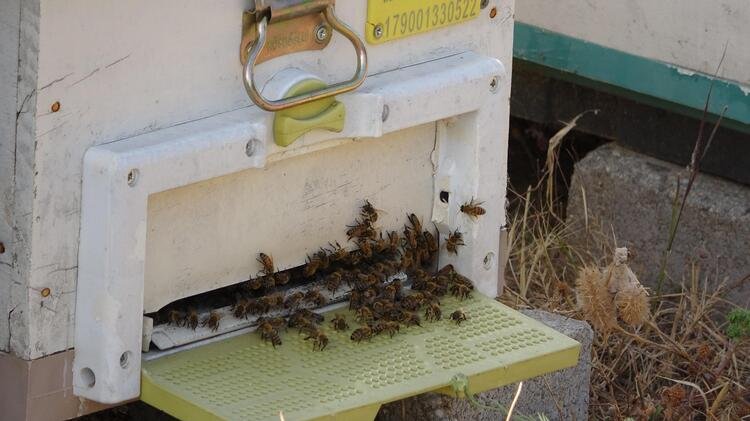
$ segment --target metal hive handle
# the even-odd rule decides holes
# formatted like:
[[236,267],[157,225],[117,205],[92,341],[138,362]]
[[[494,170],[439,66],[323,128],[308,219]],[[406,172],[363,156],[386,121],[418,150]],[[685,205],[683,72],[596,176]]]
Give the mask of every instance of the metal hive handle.
[[263,97],[258,91],[253,77],[256,60],[266,44],[268,17],[264,16],[257,24],[257,39],[249,49],[248,58],[244,66],[243,78],[246,91],[254,103],[264,110],[274,112],[354,90],[365,81],[367,69],[367,54],[363,41],[355,34],[351,28],[337,18],[334,13],[333,5],[328,5],[324,10],[325,19],[331,24],[332,28],[346,37],[352,44],[357,55],[357,68],[355,74],[350,80],[334,84],[322,89],[278,100],[270,100]]

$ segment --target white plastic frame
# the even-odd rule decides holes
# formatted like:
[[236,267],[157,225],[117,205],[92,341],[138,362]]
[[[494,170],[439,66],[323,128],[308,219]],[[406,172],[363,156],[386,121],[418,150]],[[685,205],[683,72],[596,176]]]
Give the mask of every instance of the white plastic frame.
[[[135,398],[140,394],[140,377],[147,204],[149,195],[243,170],[263,167],[269,154],[281,152],[271,141],[271,115],[245,109],[123,140],[90,148],[84,158],[83,184],[75,331],[74,394],[102,403],[116,403]],[[343,133],[316,132],[297,152],[323,148],[330,139],[373,137],[430,122],[437,122],[436,150],[434,156],[436,197],[432,218],[444,236],[450,228],[461,228],[469,244],[457,258],[444,256],[475,281],[479,290],[488,295],[496,295],[498,286],[497,261],[500,229],[503,219],[505,162],[498,133],[509,117],[501,114],[500,97],[493,94],[498,83],[506,83],[504,67],[498,60],[468,52],[371,76],[359,90],[339,97],[347,108],[347,120]],[[472,197],[480,197],[486,202],[487,214],[483,217],[481,229],[458,213],[458,206]],[[452,195],[448,204],[441,202],[438,193],[444,189]],[[382,121],[386,104],[388,118]]]

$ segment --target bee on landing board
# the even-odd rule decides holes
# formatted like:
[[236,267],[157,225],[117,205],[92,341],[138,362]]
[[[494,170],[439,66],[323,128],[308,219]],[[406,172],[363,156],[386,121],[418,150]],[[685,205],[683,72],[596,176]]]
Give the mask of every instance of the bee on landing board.
[[448,252],[458,255],[458,246],[464,246],[465,244],[463,240],[463,234],[457,230],[454,230],[448,237],[446,241],[446,248]]
[[460,309],[459,309],[450,314],[450,318],[458,325],[462,324],[460,323],[467,320],[467,317],[465,313]]
[[184,325],[191,328],[193,330],[195,330],[199,324],[199,316],[197,312],[194,308],[189,308],[187,313],[185,319]]
[[304,292],[298,291],[287,296],[284,303],[284,307],[287,309],[297,308],[304,297]]
[[472,198],[470,202],[464,204],[460,207],[460,211],[468,215],[472,219],[476,219],[480,216],[485,214],[486,210],[480,206],[485,202],[480,202]]
[[318,307],[322,306],[326,303],[326,299],[319,291],[315,290],[310,290],[304,295],[303,301],[307,303],[311,303]]
[[338,314],[336,314],[334,318],[331,321],[332,327],[333,325],[334,330],[338,331],[342,331],[350,329],[349,328],[349,326],[345,319],[342,315]]
[[169,325],[179,326],[183,326],[185,323],[185,313],[173,309],[168,312],[167,319]]
[[350,337],[351,340],[359,343],[363,340],[369,340],[372,338],[373,334],[372,328],[368,326],[364,326],[359,328],[354,331]]
[[382,333],[388,333],[390,337],[392,337],[399,332],[400,325],[396,322],[387,321],[385,322],[378,322],[372,329],[375,334],[378,335]]
[[342,282],[343,278],[342,272],[341,270],[337,270],[326,276],[325,281],[325,285],[327,290],[334,294],[339,288]]
[[442,316],[442,312],[438,303],[432,302],[426,307],[425,312],[425,318],[429,321],[439,321]]
[[323,332],[319,330],[314,330],[309,332],[307,337],[305,337],[305,340],[313,340],[313,351],[323,351],[327,346],[329,341],[327,336]]
[[201,326],[210,328],[214,332],[218,330],[220,322],[222,315],[215,311],[211,311],[208,316],[207,315],[201,323]]

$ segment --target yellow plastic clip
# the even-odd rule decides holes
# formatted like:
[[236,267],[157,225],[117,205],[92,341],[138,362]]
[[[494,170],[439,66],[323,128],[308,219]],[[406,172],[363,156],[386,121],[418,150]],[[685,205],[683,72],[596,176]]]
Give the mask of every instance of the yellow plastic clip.
[[[335,132],[341,132],[344,126],[345,118],[345,105],[329,97],[280,111],[275,114],[274,125],[274,135],[275,143],[282,147],[287,147],[304,134],[314,129],[323,129]],[[307,79],[296,84],[286,93],[285,98],[294,96],[321,89],[326,86],[324,82],[313,79]]]

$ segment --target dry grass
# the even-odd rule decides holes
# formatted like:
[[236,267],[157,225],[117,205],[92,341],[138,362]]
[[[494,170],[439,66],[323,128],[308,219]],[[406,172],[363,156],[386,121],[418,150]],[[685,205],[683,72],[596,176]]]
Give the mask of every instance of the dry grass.
[[[643,323],[628,323],[627,311],[616,317],[615,301],[585,279],[604,276],[612,260],[615,234],[598,226],[594,218],[577,228],[569,227],[551,208],[544,198],[554,197],[549,191],[540,192],[539,187],[515,198],[516,207],[509,220],[510,253],[506,277],[506,288],[501,300],[510,306],[539,308],[591,322],[595,329],[592,360],[590,415],[592,419],[680,420],[685,419],[707,419],[736,420],[750,415],[750,341],[733,342],[726,335],[726,315],[731,306],[723,298],[729,292],[725,286],[711,291],[706,288],[708,275],[703,273],[699,265],[694,264],[679,291],[650,297],[654,305]],[[595,298],[580,306],[576,295],[587,294]]]

